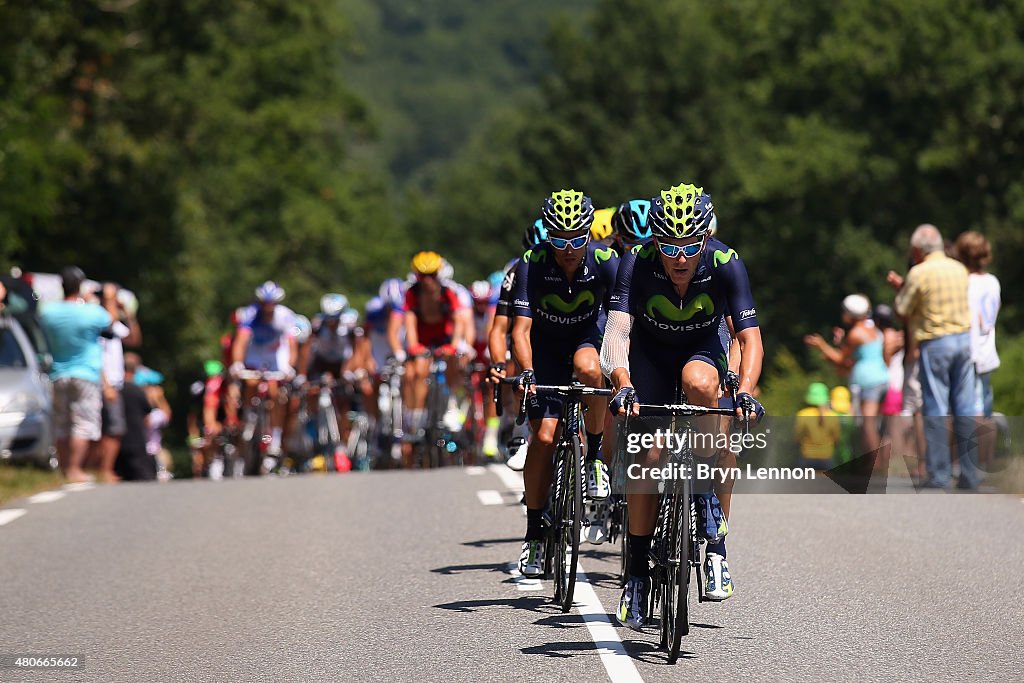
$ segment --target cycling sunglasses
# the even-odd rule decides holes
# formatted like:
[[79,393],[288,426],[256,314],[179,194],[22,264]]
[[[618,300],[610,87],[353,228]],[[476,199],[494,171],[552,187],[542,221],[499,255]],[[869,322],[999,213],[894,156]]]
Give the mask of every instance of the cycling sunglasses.
[[583,234],[583,235],[570,239],[553,237],[549,236],[547,240],[553,248],[561,251],[570,247],[575,250],[583,248],[589,241],[589,234]]
[[704,246],[704,239],[699,242],[682,246],[658,242],[658,247],[662,254],[669,258],[676,258],[681,255],[686,258],[692,258],[701,252]]

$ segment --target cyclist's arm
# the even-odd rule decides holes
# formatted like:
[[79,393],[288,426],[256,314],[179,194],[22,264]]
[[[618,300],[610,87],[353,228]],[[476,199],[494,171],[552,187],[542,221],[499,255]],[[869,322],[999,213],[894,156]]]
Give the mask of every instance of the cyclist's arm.
[[488,347],[492,363],[504,363],[507,356],[507,339],[509,324],[509,318],[505,315],[495,315],[489,328]]
[[756,313],[756,309],[745,267],[741,258],[737,257],[719,267],[717,275],[723,279],[729,310],[732,314],[732,324],[740,351],[739,380],[739,393],[752,393],[759,380],[763,362],[763,345]]
[[298,361],[298,343],[296,337],[293,335],[287,335],[286,337],[289,347],[289,366],[292,368],[296,368]]
[[738,375],[739,371],[741,352],[739,342],[737,338],[731,315],[725,317],[730,336],[729,361],[728,370]]
[[528,296],[529,258],[522,258],[516,267],[514,283],[511,298],[511,305],[515,318],[512,329],[513,349],[517,363],[522,370],[533,369],[532,348],[530,341],[530,331],[532,327],[532,313]]
[[739,373],[740,381],[738,393],[747,393],[752,394],[759,380],[762,369],[763,359],[763,348],[760,327],[749,327],[737,332],[737,339],[740,351],[740,358]]
[[633,323],[633,315],[617,310],[609,311],[601,350],[600,361],[602,371],[612,382],[616,392],[625,387],[632,387],[629,371],[628,354],[629,337]]
[[530,331],[532,327],[532,318],[524,316],[517,316],[513,325],[512,335],[513,343],[513,350],[518,364],[524,370],[534,368],[532,357],[532,347],[530,341]]
[[404,324],[404,316],[400,311],[394,310],[389,313],[387,325],[387,338],[389,346],[391,349],[392,355],[396,355],[402,350],[402,346],[400,336],[400,332]]
[[232,363],[243,363],[246,351],[252,335],[252,330],[244,326],[238,328],[232,351]]
[[419,342],[417,328],[417,317],[415,313],[411,311],[405,311],[404,323],[406,331],[406,347],[410,349],[414,348],[419,345]]

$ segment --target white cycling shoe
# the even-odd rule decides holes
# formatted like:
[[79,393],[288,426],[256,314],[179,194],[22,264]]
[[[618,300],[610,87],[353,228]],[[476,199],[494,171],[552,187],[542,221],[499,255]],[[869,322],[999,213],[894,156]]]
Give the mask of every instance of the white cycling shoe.
[[610,480],[607,467],[604,462],[599,459],[586,462],[587,486],[587,494],[590,500],[603,500],[608,498],[611,494]]
[[537,578],[542,576],[544,572],[544,552],[545,554],[544,542],[540,540],[523,541],[521,553],[518,563],[519,572],[525,577],[530,578]]
[[521,444],[517,447],[515,451],[506,463],[509,468],[515,471],[521,471],[525,468],[528,446],[528,442],[523,440]]
[[715,553],[708,553],[704,561],[705,583],[704,587],[705,599],[713,601],[724,601],[734,595],[734,586],[726,559]]
[[602,502],[592,502],[587,505],[587,511],[582,530],[582,540],[587,543],[595,545],[600,545],[608,540],[608,525],[609,517],[606,504]]

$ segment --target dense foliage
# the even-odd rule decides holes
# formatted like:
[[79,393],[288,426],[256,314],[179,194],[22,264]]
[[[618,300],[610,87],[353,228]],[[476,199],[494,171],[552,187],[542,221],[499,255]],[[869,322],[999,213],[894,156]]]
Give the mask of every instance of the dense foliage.
[[364,295],[388,275],[402,274],[414,248],[439,248],[454,260],[462,280],[485,275],[512,255],[545,194],[561,186],[578,187],[606,207],[688,178],[714,194],[723,239],[743,255],[751,274],[776,376],[794,376],[813,366],[798,340],[805,331],[825,331],[838,321],[838,301],[852,290],[889,300],[885,271],[905,269],[907,237],[918,222],[934,222],[948,238],[973,227],[991,236],[1004,293],[1003,331],[1020,332],[1024,313],[1012,295],[1024,285],[1012,255],[1024,245],[1024,0],[997,3],[956,0],[847,0],[831,3],[736,0],[624,0],[494,3],[379,0],[236,1],[0,0],[0,260],[48,272],[75,261],[96,277],[117,279],[140,293],[149,359],[171,373],[211,352],[228,313],[265,277],[281,279],[296,307],[310,313],[318,295],[329,288]]

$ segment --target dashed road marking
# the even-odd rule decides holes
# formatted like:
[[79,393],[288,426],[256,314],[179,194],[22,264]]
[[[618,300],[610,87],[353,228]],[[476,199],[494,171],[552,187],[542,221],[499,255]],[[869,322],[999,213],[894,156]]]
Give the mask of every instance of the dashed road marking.
[[627,652],[607,611],[600,602],[585,572],[579,567],[577,571],[577,580],[574,593],[575,606],[585,623],[608,675],[613,683],[644,683],[633,660]]
[[56,501],[64,497],[66,493],[62,491],[45,491],[31,496],[26,500],[30,503],[44,503]]
[[77,483],[71,483],[65,484],[62,488],[66,491],[82,491],[89,490],[95,488],[95,484],[91,482],[81,482]]
[[492,464],[488,465],[488,469],[499,477],[504,485],[512,492],[521,494],[525,489],[522,474],[509,469],[505,464]]
[[501,494],[495,490],[481,490],[477,492],[477,496],[481,503],[488,506],[497,505],[504,505],[504,500]]
[[477,476],[482,475],[487,471],[485,467],[481,466],[467,466],[463,469],[467,475],[473,476]]
[[22,509],[7,509],[3,510],[0,510],[0,527],[21,517],[26,514],[26,510]]

